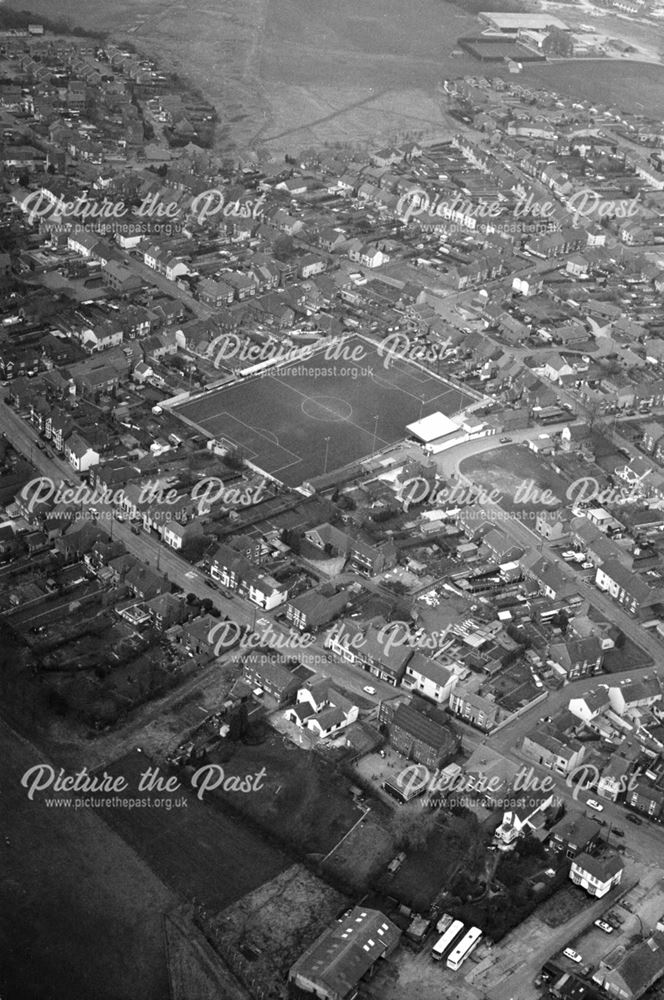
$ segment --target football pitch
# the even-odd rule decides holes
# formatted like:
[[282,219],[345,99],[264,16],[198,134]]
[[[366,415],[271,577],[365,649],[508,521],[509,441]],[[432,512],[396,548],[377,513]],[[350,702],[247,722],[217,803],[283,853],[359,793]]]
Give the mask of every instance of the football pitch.
[[348,353],[357,347],[362,360],[355,364],[327,359],[324,352],[305,361],[267,371],[187,402],[173,411],[212,436],[234,444],[246,459],[288,486],[296,486],[361,459],[406,437],[406,425],[439,410],[450,417],[470,403],[474,397],[408,362],[394,358],[387,366],[372,344],[356,338],[346,344]]

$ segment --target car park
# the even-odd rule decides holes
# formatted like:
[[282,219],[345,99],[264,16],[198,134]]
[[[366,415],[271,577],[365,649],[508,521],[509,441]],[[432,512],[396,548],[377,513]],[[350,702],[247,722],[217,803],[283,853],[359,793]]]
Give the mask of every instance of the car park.
[[582,962],[582,956],[571,948],[564,948],[563,955],[570,960],[578,964]]
[[598,812],[602,812],[604,808],[602,804],[593,799],[587,799],[586,805],[590,808]]

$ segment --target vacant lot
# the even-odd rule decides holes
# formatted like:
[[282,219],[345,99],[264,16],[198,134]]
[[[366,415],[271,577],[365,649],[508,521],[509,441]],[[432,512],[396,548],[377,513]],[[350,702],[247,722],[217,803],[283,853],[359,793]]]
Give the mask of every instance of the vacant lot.
[[[564,497],[560,476],[553,470],[547,460],[538,456],[524,446],[515,445],[483,453],[468,459],[461,464],[461,472],[486,490],[498,490],[501,494],[500,506],[509,513],[519,512],[519,516],[534,527],[535,514],[545,506],[537,500],[545,489],[562,502]],[[549,507],[554,510],[560,503],[549,503]]]
[[259,791],[246,795],[217,791],[211,793],[222,802],[227,802],[250,817],[268,831],[302,851],[313,854],[327,854],[361,816],[362,812],[353,801],[348,788],[349,783],[316,753],[300,750],[286,738],[275,733],[262,744],[255,746],[241,744],[225,745],[223,753],[211,753],[210,760],[224,767],[225,773],[245,776],[266,769]]
[[[247,458],[288,485],[297,485],[322,473],[348,464],[405,437],[407,424],[418,419],[421,415],[439,410],[448,415],[458,412],[471,399],[466,394],[407,362],[391,361],[377,353],[376,348],[368,342],[354,338],[343,345],[343,360],[337,361],[324,351],[302,364],[295,364],[274,374],[251,379],[206,395],[179,408],[182,415],[216,437],[222,436],[237,445]],[[351,356],[362,358],[357,364],[347,362]]]
[[212,934],[223,946],[249,961],[252,974],[258,976],[264,985],[270,984],[275,988],[282,988],[290,967],[302,953],[349,904],[349,900],[299,865],[295,865],[228,908],[211,922]]

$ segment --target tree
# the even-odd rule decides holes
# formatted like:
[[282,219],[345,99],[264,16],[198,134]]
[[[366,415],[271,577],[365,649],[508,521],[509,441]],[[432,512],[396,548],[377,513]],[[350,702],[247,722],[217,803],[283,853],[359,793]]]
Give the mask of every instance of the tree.
[[542,49],[545,53],[559,56],[568,57],[573,54],[573,38],[570,32],[555,27],[551,27],[548,34],[544,39],[542,43]]
[[188,605],[192,605],[198,602],[197,595],[190,591],[186,596],[185,600]]
[[423,813],[419,811],[415,812],[398,811],[394,816],[391,823],[391,831],[398,846],[414,850],[424,848],[436,826],[436,813]]
[[551,622],[552,626],[559,628],[562,634],[565,635],[568,629],[569,619],[564,609],[561,609],[554,617]]
[[520,841],[517,848],[519,854],[523,857],[530,857],[542,859],[546,858],[546,852],[543,844],[530,833],[527,833]]
[[238,470],[244,467],[244,459],[240,450],[237,448],[228,452],[224,457],[224,462],[227,467],[234,470]]
[[292,237],[285,235],[277,238],[273,245],[273,252],[276,259],[282,262],[287,262],[295,256],[296,250]]

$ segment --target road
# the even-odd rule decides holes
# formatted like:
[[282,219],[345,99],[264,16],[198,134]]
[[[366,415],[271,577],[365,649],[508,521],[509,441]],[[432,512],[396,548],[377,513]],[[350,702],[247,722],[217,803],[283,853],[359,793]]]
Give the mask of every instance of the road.
[[[625,611],[608,596],[562,559],[559,544],[551,544],[520,520],[509,516],[496,504],[486,504],[500,525],[514,540],[517,544],[527,551],[539,550],[541,554],[556,563],[565,577],[573,582],[580,595],[591,603],[605,615],[607,621],[613,622],[637,645],[643,649],[658,662],[664,657],[664,644],[657,635],[644,630],[637,620]],[[502,447],[495,436],[464,443],[432,457],[439,472],[447,480],[453,479],[463,485],[472,485],[472,479],[461,472],[459,467],[469,458]],[[537,427],[511,432],[509,436],[515,444],[534,438],[545,430],[553,432],[563,424],[543,428]]]
[[173,282],[146,265],[135,256],[127,253],[124,258],[124,263],[142,280],[157,287],[170,297],[183,302],[191,312],[201,319],[208,319],[214,315],[214,310],[195,299]]
[[[95,504],[99,514],[98,524],[114,539],[122,541],[128,551],[141,561],[163,574],[186,593],[193,593],[200,599],[210,598],[223,616],[227,615],[238,624],[257,628],[259,636],[268,626],[256,625],[258,620],[266,620],[272,633],[282,637],[292,635],[292,631],[277,622],[274,615],[259,608],[237,596],[230,598],[210,586],[202,570],[193,566],[174,551],[161,543],[157,537],[142,530],[136,535],[128,522],[119,522],[112,517],[112,510],[109,505]],[[304,663],[310,662],[316,670],[368,701],[394,695],[395,689],[354,666],[336,662],[319,640],[308,646],[306,651],[292,650]],[[34,446],[40,438],[33,427],[22,420],[13,408],[1,403],[0,408],[0,430],[4,431],[15,446],[27,456],[38,469],[36,474],[50,477],[58,484],[62,478],[67,478],[76,485],[80,479],[67,463],[57,458],[51,460]],[[376,690],[376,696],[368,696],[361,690],[367,684]],[[285,656],[289,655],[287,643],[283,641],[282,650]],[[0,395],[6,394],[6,390],[0,389]]]

